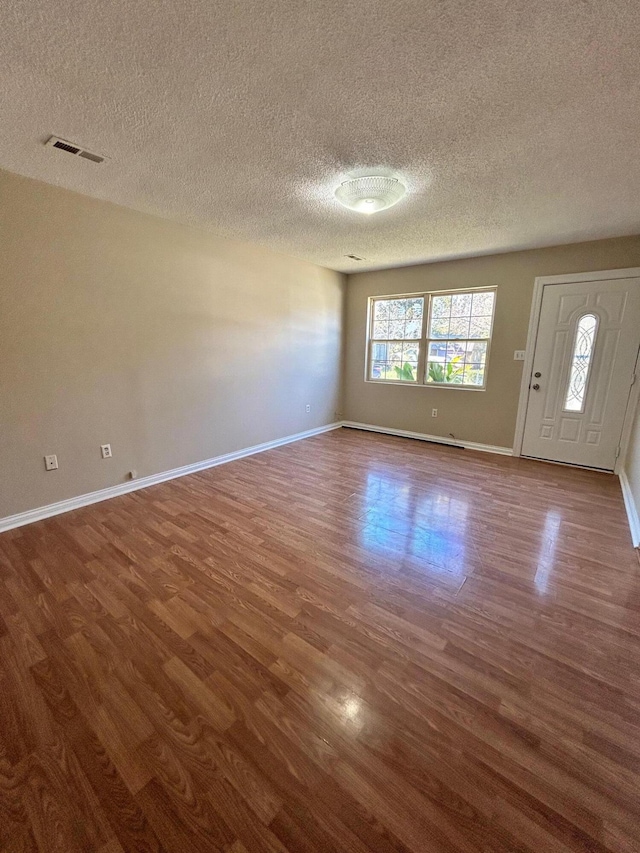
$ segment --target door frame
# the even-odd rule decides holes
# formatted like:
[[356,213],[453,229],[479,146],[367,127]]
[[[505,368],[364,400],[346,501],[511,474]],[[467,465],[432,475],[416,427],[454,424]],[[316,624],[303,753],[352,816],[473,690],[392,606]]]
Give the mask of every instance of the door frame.
[[[519,399],[514,439],[513,456],[521,456],[529,394],[529,387],[533,365],[535,347],[538,331],[544,288],[549,286],[592,281],[633,278],[640,278],[640,267],[588,272],[548,276],[539,276],[535,278],[528,332]],[[620,451],[615,464],[614,473],[618,474],[622,469],[629,441],[634,416],[640,395],[640,382],[635,380],[631,387],[620,440]],[[635,368],[636,377],[640,372],[640,351],[638,352]]]

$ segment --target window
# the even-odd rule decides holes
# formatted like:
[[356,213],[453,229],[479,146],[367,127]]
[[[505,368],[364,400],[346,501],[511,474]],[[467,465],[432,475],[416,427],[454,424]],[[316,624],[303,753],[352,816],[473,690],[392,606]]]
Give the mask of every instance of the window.
[[565,400],[564,411],[582,413],[584,409],[584,400],[592,357],[598,320],[594,314],[586,314],[581,317],[577,325],[568,385]]
[[374,298],[370,300],[371,311],[369,325],[367,379],[371,381],[408,383],[408,384],[482,389],[486,384],[486,375],[495,301],[495,289],[479,289],[466,292],[440,292],[399,297]]
[[426,384],[450,384],[484,388],[487,358],[492,326],[495,290],[460,293],[434,294],[430,295],[430,305],[427,350]]
[[395,299],[377,299],[373,301],[372,331],[370,349],[370,378],[385,381],[417,382],[419,357],[423,326],[424,296]]

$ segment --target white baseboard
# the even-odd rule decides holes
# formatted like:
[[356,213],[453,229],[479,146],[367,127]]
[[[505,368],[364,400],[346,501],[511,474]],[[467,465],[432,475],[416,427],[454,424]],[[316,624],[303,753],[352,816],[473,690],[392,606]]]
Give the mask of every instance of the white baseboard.
[[0,519],[0,533],[18,527],[141,489],[180,477],[217,466],[339,428],[343,422],[337,422],[212,458],[103,489],[9,516]]
[[513,456],[513,449],[508,447],[490,445],[473,442],[456,440],[441,436],[420,433],[404,430],[396,429],[361,423],[348,421],[342,423],[343,427],[380,433],[438,443],[461,448],[509,456]]
[[[236,451],[216,457],[131,481],[9,516],[0,519],[0,533],[22,526],[164,482],[288,444],[342,427],[398,436],[508,456],[513,454],[512,448],[476,443],[449,440],[445,437],[414,432],[349,421],[341,421]],[[634,547],[640,547],[640,518],[626,473],[622,470],[619,476]]]
[[626,472],[621,469],[619,476],[623,496],[631,533],[632,542],[634,547],[640,547],[640,517]]

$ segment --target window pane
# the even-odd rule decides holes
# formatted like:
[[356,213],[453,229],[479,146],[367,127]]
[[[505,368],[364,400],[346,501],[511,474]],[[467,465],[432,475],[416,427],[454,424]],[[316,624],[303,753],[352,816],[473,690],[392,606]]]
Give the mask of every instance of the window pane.
[[401,340],[419,339],[422,332],[422,322],[424,303],[424,297],[413,298],[375,300],[374,307],[373,339]]
[[451,316],[453,317],[470,316],[472,303],[472,294],[470,293],[452,294]]
[[411,342],[404,345],[403,350],[403,361],[407,361],[413,364],[417,364],[418,360],[419,344],[418,342]]
[[433,338],[445,338],[449,336],[452,297],[448,295],[446,296],[433,296],[431,300],[431,313],[428,337]]
[[445,296],[436,296],[432,297],[431,305],[432,307],[432,317],[449,317],[451,313],[451,298],[450,294]]
[[373,328],[373,339],[389,339],[389,325],[388,321],[374,321]]
[[372,357],[370,373],[370,378],[389,381],[396,381],[417,382],[417,372],[419,345],[419,341],[402,343],[387,341],[389,342],[375,342],[372,346]]
[[427,365],[427,370],[426,379],[427,383],[462,384],[462,369],[456,361],[446,363],[429,361]]
[[449,362],[455,359],[464,359],[464,344],[461,342],[453,342],[449,341],[451,342],[447,342],[446,351],[446,361]]
[[418,319],[408,319],[405,324],[405,339],[419,339],[422,332],[422,316]]
[[449,337],[467,339],[469,336],[469,316],[465,317],[452,317],[450,323]]
[[471,292],[440,296],[433,296],[431,302],[431,314],[428,334],[428,338],[444,338],[449,337],[465,339],[469,338],[482,337],[488,338],[490,334],[495,292],[485,292],[479,293]]
[[402,320],[393,320],[389,322],[389,339],[403,339],[405,334],[405,322]]
[[405,309],[404,300],[388,300],[387,303],[389,311],[389,319],[404,319]]
[[393,376],[388,377],[396,381],[404,381],[415,382],[417,378],[417,363],[412,363],[404,360],[402,363],[396,363],[392,364]]
[[474,317],[481,316],[490,316],[493,312],[495,294],[494,290],[489,292],[480,292],[473,293],[473,304],[472,313]]
[[405,299],[388,300],[389,312],[389,319],[395,320],[417,319],[421,319],[422,315],[423,302],[423,298],[409,298]]
[[432,383],[463,385],[483,387],[485,383],[485,373],[487,342],[490,336],[495,295],[494,291],[477,292],[472,291],[431,296],[425,383]]
[[485,367],[486,361],[487,343],[483,341],[467,341],[465,349],[463,380],[464,384],[470,385],[483,386],[485,377]]
[[448,315],[445,317],[438,317],[432,316],[429,337],[434,338],[445,338],[449,336],[450,319]]
[[432,382],[452,384],[461,384],[463,378],[464,356],[464,345],[458,342],[435,342],[430,344],[427,359],[427,382]]
[[375,359],[372,359],[370,372],[369,377],[371,379],[380,379],[385,377],[383,375],[386,371],[386,363],[383,361]]
[[564,410],[572,412],[582,412],[584,408],[584,400],[588,376],[594,348],[597,319],[593,314],[586,314],[578,322],[568,386],[566,396]]
[[491,327],[491,316],[477,317],[475,316],[471,318],[470,324],[469,337],[472,338],[489,338]]
[[379,361],[386,361],[388,357],[388,345],[385,343],[374,343],[372,350],[373,359]]
[[374,303],[374,320],[387,320],[389,316],[389,307],[388,300],[376,300]]
[[484,383],[487,343],[483,341],[468,340],[464,341],[431,342],[428,350],[426,378],[427,383],[460,384],[482,386]]
[[484,341],[467,341],[465,344],[465,364],[476,363],[484,363],[486,357],[487,343]]
[[482,386],[484,383],[484,372],[485,368],[483,363],[473,363],[469,364],[466,364],[464,368],[464,385],[473,385]]
[[422,320],[424,304],[424,300],[423,296],[418,298],[413,298],[405,301],[407,304],[406,319]]
[[389,343],[389,360],[393,362],[398,362],[402,360],[403,343]]
[[446,342],[431,342],[429,346],[428,359],[435,362],[444,362],[446,354]]

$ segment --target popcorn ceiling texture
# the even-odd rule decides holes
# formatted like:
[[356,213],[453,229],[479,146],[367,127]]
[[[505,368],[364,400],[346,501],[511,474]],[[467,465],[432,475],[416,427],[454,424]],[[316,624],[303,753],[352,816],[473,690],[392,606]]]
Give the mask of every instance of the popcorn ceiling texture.
[[[213,3],[208,0],[4,0],[0,12],[0,167],[66,188],[256,243],[333,268],[348,271],[628,234],[640,231],[640,4],[635,0],[247,0]],[[378,166],[405,177],[410,193],[398,206],[369,218],[343,209],[332,196],[339,181]],[[111,159],[100,166],[42,146],[51,133],[71,140]],[[350,252],[366,258],[361,264],[343,257]]]

